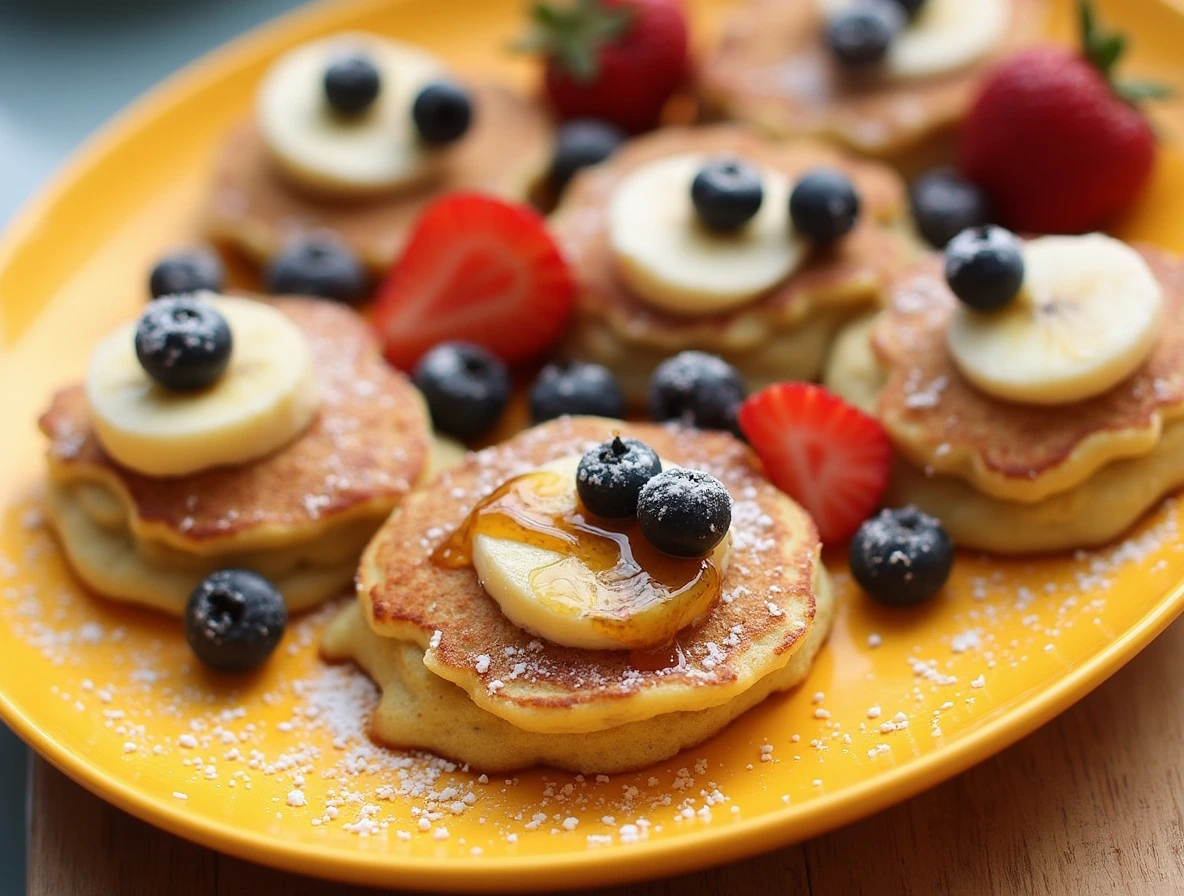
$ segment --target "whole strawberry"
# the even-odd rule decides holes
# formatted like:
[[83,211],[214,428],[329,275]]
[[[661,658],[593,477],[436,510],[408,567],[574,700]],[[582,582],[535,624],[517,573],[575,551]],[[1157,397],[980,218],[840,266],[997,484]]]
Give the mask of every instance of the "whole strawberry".
[[1113,70],[1125,47],[1125,36],[1101,32],[1086,1],[1081,4],[1082,51],[1056,47],[1036,48],[1016,54],[989,74],[964,124],[958,161],[964,174],[987,192],[1002,223],[1017,231],[1079,233],[1099,228],[1128,206],[1146,184],[1156,156],[1154,133],[1135,102],[1167,95],[1162,87],[1144,82],[1116,80]]
[[682,0],[578,0],[560,5],[541,0],[532,7],[533,30],[521,47],[542,56],[545,61],[544,83],[548,95],[560,118],[593,118],[610,122],[632,133],[654,127],[666,102],[685,78],[688,55],[688,26]]

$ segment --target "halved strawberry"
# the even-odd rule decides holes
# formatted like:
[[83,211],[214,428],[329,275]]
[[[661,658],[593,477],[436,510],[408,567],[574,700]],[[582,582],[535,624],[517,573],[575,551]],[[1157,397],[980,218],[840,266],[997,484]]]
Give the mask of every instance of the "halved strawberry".
[[737,418],[744,434],[761,459],[771,480],[812,514],[824,544],[845,540],[872,514],[887,484],[892,451],[891,444],[882,424],[819,385],[801,382],[790,382],[771,385],[742,402]]
[[426,208],[414,226],[403,254],[379,289],[373,319],[389,362],[409,371],[423,354],[442,341],[462,340],[481,345],[509,363],[523,361],[545,352],[562,332],[574,304],[575,287],[569,269],[540,216],[529,208],[479,194],[459,193],[444,196]]

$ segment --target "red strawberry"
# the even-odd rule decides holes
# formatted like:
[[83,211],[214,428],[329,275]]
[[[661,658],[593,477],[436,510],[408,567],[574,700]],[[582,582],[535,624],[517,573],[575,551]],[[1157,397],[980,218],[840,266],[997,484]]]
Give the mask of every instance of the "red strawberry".
[[463,340],[483,346],[507,362],[523,361],[544,352],[562,332],[573,305],[575,289],[569,270],[541,217],[528,208],[483,195],[460,193],[444,196],[425,209],[413,229],[402,256],[378,291],[373,320],[382,340],[384,354],[392,364],[409,371],[423,354],[442,341]]
[[654,126],[664,105],[686,75],[688,52],[688,26],[682,0],[578,0],[558,7],[545,0],[538,0],[531,11],[535,29],[523,43],[523,48],[542,55],[546,61],[545,88],[561,118],[598,118],[615,124],[628,131],[637,132]]
[[744,400],[737,415],[741,430],[762,461],[771,480],[812,514],[824,544],[844,541],[872,514],[887,484],[892,451],[888,436],[881,423],[817,384],[788,381],[770,386]]
[[959,162],[963,173],[987,192],[1003,224],[1021,231],[1076,233],[1097,229],[1129,205],[1149,180],[1156,150],[1153,132],[1134,101],[1167,95],[1163,88],[1144,82],[1114,80],[1113,69],[1126,44],[1123,35],[1102,33],[1095,24],[1089,3],[1082,3],[1082,52],[1058,47],[1035,48],[1011,57],[988,75],[962,129]]

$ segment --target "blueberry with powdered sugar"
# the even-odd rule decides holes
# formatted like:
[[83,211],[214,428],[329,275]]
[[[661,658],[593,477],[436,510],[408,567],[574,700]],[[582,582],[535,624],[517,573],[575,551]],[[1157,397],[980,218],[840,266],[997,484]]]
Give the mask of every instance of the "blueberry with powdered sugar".
[[625,401],[619,384],[613,373],[602,365],[577,361],[549,363],[542,369],[530,388],[528,395],[533,423],[539,423],[565,415],[590,415],[621,419],[625,413]]
[[863,523],[851,541],[849,552],[849,564],[853,576],[866,593],[880,603],[895,606],[908,606],[922,603],[936,594],[944,585],[950,574],[954,558],[953,543],[939,520],[911,506],[884,509]]
[[197,391],[209,387],[221,377],[229,364],[233,342],[230,328],[225,318],[211,302],[198,296],[170,296],[149,302],[137,325],[134,338],[135,352],[142,368],[157,383],[167,389],[179,392]]
[[650,417],[657,422],[675,421],[699,428],[723,430],[739,434],[736,413],[747,392],[743,378],[736,368],[717,356],[699,351],[684,351],[660,364],[649,381],[648,408]]
[[712,551],[729,532],[732,516],[732,499],[725,486],[710,474],[697,470],[674,468],[655,476],[646,483],[638,499],[637,514],[642,533],[661,552],[678,557],[702,557]]
[[268,579],[246,569],[221,569],[208,575],[191,594],[185,610],[185,632],[188,643],[196,656],[206,665],[222,671],[245,671],[256,668],[269,658],[282,638],[287,624],[287,610],[283,597]]
[[637,439],[614,436],[612,439],[590,450],[582,457],[577,469],[576,486],[580,499],[588,510],[597,515],[608,518],[623,518],[632,516],[637,512],[639,495],[645,485],[662,471],[661,461],[654,449]]

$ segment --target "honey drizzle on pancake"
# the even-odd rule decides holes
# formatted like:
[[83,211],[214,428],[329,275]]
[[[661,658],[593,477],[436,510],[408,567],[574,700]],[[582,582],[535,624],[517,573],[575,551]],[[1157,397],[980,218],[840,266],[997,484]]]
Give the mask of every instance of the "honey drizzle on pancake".
[[[595,517],[577,500],[574,509],[570,503],[570,486],[559,473],[537,470],[509,480],[476,505],[462,524],[432,555],[432,562],[450,569],[472,565],[472,541],[478,535],[511,540],[560,554],[564,558],[532,572],[531,585],[537,598],[558,612],[575,616],[595,607],[601,613],[591,623],[604,634],[627,631],[633,611],[694,591],[697,597],[710,593],[712,606],[721,593],[722,574],[711,558],[678,558],[661,553],[643,536],[636,518],[617,520]],[[676,642],[666,646],[629,652],[639,669],[656,670],[686,663]],[[578,572],[581,566],[594,571],[592,583]]]

